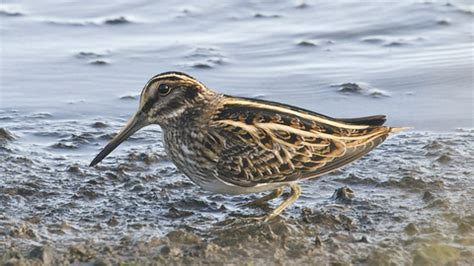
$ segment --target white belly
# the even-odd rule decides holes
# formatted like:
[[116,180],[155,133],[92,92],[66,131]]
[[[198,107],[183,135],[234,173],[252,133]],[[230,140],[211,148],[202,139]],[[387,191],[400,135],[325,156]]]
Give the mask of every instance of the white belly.
[[194,180],[192,176],[188,176],[192,181],[204,189],[213,192],[221,194],[229,194],[233,195],[244,194],[254,193],[266,191],[273,190],[285,184],[280,183],[276,184],[269,184],[259,185],[251,187],[245,187],[237,186],[233,184],[225,182],[217,178],[213,178],[211,182],[203,182],[199,179]]

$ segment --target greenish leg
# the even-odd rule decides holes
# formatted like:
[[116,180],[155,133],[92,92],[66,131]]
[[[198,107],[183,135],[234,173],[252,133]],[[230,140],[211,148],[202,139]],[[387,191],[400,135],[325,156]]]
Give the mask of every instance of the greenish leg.
[[280,205],[264,218],[264,222],[266,222],[274,218],[280,214],[283,210],[296,201],[299,197],[301,193],[301,189],[300,186],[295,183],[290,183],[289,185],[291,189],[291,193],[290,194]]
[[263,197],[248,203],[243,205],[244,206],[254,206],[259,207],[264,206],[267,202],[280,196],[283,192],[283,187],[279,187],[277,188],[269,194],[264,196]]

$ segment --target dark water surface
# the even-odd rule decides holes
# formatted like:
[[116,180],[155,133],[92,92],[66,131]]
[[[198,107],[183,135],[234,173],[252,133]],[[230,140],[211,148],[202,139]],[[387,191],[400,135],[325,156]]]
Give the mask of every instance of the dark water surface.
[[[376,1],[371,2],[343,1],[339,3],[283,1],[202,1],[198,4],[185,4],[168,1],[129,1],[97,2],[96,1],[2,1],[0,8],[1,59],[0,74],[0,261],[40,263],[94,262],[111,263],[125,261],[159,263],[308,263],[378,264],[391,262],[402,264],[470,264],[474,255],[474,124],[473,120],[474,66],[474,6],[468,1]],[[393,136],[368,156],[336,173],[303,183],[303,196],[279,218],[268,224],[253,223],[241,216],[263,215],[266,211],[237,206],[259,195],[232,197],[204,192],[177,171],[164,153],[160,128],[152,126],[137,133],[95,169],[87,167],[91,159],[135,111],[142,87],[152,75],[169,70],[178,70],[191,74],[212,88],[228,94],[280,101],[338,117],[387,114],[392,126],[413,126],[415,130]],[[334,191],[346,185],[355,193],[352,199],[331,198]]]

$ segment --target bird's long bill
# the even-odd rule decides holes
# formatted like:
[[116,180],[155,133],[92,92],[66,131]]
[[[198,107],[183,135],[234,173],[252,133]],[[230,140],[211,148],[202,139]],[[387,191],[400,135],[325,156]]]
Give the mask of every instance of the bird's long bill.
[[108,155],[125,140],[141,128],[147,125],[144,120],[140,112],[137,112],[127,123],[120,131],[102,150],[92,161],[89,166],[94,166],[100,162]]

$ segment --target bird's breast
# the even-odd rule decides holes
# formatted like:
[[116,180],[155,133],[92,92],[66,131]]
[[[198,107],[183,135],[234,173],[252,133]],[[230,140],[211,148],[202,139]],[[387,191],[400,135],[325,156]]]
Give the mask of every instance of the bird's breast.
[[210,191],[217,193],[234,195],[239,194],[253,193],[270,190],[282,185],[280,184],[264,184],[248,187],[243,187],[224,181],[218,176],[217,165],[220,149],[222,144],[217,137],[203,129],[190,127],[186,127],[185,130],[180,129],[164,130],[164,140],[166,152],[178,169],[187,176],[195,183],[204,189]]
[[164,131],[164,141],[166,152],[167,154],[178,169],[199,185],[209,182],[214,179],[217,160],[217,154],[211,152],[206,148],[205,141],[206,132],[199,129],[192,129],[194,128],[187,128],[167,130]]

